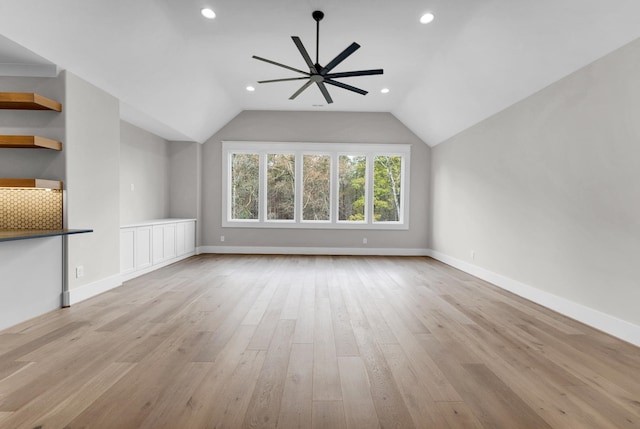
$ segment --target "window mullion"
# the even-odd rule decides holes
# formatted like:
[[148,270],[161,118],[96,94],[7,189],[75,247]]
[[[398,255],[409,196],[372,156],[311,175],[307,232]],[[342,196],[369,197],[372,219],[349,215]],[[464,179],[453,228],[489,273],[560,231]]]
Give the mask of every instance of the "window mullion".
[[330,193],[331,191],[330,198],[331,198],[330,203],[331,208],[330,211],[330,220],[332,224],[338,223],[339,201],[339,173],[338,162],[339,156],[337,152],[332,152],[330,155]]
[[302,219],[302,208],[303,200],[302,196],[303,188],[303,157],[302,152],[297,150],[293,152],[295,156],[295,172],[294,181],[295,185],[294,206],[294,223],[300,223]]
[[226,206],[224,212],[224,220],[228,222],[232,220],[232,207],[233,203],[232,180],[232,171],[231,152],[227,150],[224,150],[223,153],[225,165],[224,166],[225,170],[223,187],[224,191],[224,195],[226,200]]
[[400,175],[401,179],[400,190],[400,208],[399,213],[400,211],[399,221],[404,221],[405,217],[405,192],[407,180],[406,179],[406,155],[402,155],[401,162],[401,168]]
[[373,165],[375,156],[370,153],[366,153],[366,160],[365,183],[365,224],[373,224],[374,206],[374,197],[373,193],[374,189],[374,165]]
[[260,223],[266,222],[267,198],[267,154],[264,152],[260,152],[259,157],[259,219]]

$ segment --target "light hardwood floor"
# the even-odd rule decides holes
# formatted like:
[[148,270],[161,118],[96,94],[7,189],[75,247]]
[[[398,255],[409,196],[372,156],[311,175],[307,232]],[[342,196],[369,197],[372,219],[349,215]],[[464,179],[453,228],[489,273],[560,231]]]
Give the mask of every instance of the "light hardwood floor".
[[295,428],[507,428],[640,428],[640,349],[579,324],[429,258],[294,256],[224,256],[200,255],[128,282],[123,287],[0,332],[0,428]]

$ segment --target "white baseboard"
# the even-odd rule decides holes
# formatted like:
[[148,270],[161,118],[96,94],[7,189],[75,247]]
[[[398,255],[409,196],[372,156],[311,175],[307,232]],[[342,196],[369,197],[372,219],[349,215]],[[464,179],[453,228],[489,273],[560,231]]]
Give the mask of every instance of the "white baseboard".
[[267,247],[245,246],[202,246],[197,249],[197,254],[271,254],[294,255],[327,255],[356,256],[429,256],[431,252],[427,249],[397,248],[341,248],[319,247]]
[[122,282],[124,282],[159,269],[177,262],[188,258],[195,255],[197,253],[194,251],[180,256],[142,269],[121,274],[121,278]]
[[62,297],[63,301],[63,306],[69,306],[85,300],[120,286],[126,281],[169,265],[195,255],[197,253],[194,251],[149,267],[138,271],[116,275],[64,292]]
[[63,293],[63,306],[69,306],[85,300],[120,286],[122,285],[122,280],[120,275],[116,275],[99,280],[77,288],[72,289]]
[[472,275],[529,300],[611,335],[640,347],[640,327],[631,323],[583,305],[552,294],[504,276],[436,251],[430,250],[427,255],[444,263]]

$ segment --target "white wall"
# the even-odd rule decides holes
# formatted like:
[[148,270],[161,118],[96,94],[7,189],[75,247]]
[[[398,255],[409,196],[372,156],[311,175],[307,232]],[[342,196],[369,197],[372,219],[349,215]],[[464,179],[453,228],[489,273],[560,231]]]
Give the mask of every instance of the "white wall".
[[[44,238],[0,242],[0,308],[0,330],[61,307],[62,266],[62,237],[46,237]],[[37,269],[34,269],[34,261],[37,261]]]
[[554,84],[523,101],[435,147],[432,151],[431,247],[438,252],[594,310],[592,316],[602,313],[640,327],[640,39]]
[[[249,111],[248,111],[243,111],[204,144],[202,158],[202,244],[206,246],[292,247],[299,248],[348,248],[427,249],[427,224],[429,181],[430,148],[425,144],[392,115],[388,113]],[[411,144],[411,179],[410,230],[394,231],[370,230],[330,230],[221,228],[221,200],[222,196],[221,181],[221,144],[223,140],[343,143],[400,143]],[[363,246],[362,237],[368,238],[368,244]],[[225,235],[225,243],[220,242],[220,235]]]
[[[90,285],[94,287],[97,282],[119,282],[119,257],[120,195],[119,188],[120,134],[119,101],[109,94],[68,72],[64,72],[67,94],[65,105],[66,115],[66,135],[65,139],[67,210],[67,227],[72,228],[94,228],[94,233],[68,237],[68,281],[69,289]],[[75,278],[75,268],[79,266],[84,266],[85,277]]]
[[169,152],[169,142],[153,134],[126,122],[122,121],[120,131],[120,221],[122,225],[153,219],[166,218],[169,214],[169,187],[170,183]]

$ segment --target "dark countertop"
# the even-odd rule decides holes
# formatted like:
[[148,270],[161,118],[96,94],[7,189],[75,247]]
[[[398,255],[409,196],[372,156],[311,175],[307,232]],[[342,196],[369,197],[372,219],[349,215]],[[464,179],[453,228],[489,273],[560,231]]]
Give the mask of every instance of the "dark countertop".
[[90,233],[94,231],[91,229],[71,229],[49,230],[5,230],[0,229],[0,242],[30,239],[57,236],[63,236],[75,234]]

